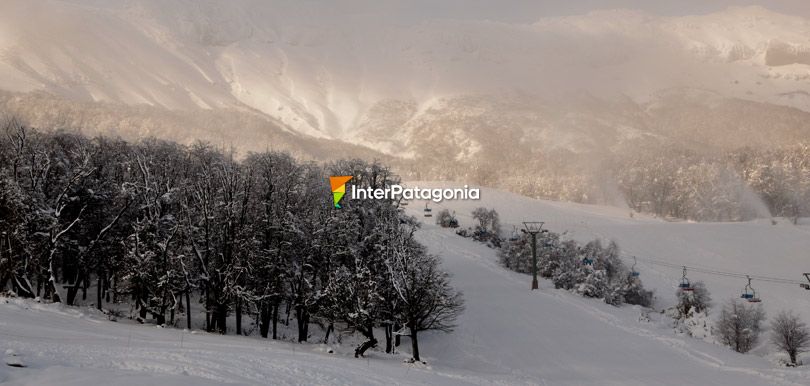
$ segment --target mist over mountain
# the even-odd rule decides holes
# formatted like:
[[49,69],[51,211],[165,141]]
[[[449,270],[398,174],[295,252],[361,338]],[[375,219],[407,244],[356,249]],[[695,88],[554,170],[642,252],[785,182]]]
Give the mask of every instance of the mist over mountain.
[[[321,160],[347,153],[366,158],[390,157],[405,177],[461,179],[516,189],[521,181],[553,178],[590,179],[606,160],[643,149],[678,148],[704,155],[750,147],[765,151],[810,141],[810,20],[757,7],[732,7],[716,13],[690,16],[660,16],[635,10],[603,10],[581,15],[537,18],[532,23],[397,17],[396,7],[384,4],[370,9],[335,3],[240,0],[227,2],[134,0],[128,1],[69,0],[65,1],[4,1],[0,8],[0,82],[2,111],[39,126],[59,126],[132,137],[155,135],[186,142],[201,139],[243,150],[288,149]],[[582,194],[537,193],[556,198],[584,200],[595,195],[584,188]]]

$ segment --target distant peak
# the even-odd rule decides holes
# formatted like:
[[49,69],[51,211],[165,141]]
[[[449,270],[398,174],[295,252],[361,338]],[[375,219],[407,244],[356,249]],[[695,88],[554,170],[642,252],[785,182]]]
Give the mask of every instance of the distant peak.
[[791,18],[802,18],[795,15],[790,15],[778,12],[759,5],[750,5],[748,6],[730,6],[723,10],[716,12],[710,15],[717,15],[739,17],[754,17],[770,19]]

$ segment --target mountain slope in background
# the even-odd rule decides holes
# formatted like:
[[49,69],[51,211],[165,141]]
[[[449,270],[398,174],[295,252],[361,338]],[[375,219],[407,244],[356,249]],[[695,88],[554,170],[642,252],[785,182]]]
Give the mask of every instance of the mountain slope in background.
[[[743,147],[762,152],[810,142],[810,20],[753,7],[731,8],[708,15],[665,17],[629,10],[595,11],[581,16],[539,17],[532,23],[404,17],[393,2],[367,7],[342,3],[236,0],[225,3],[211,0],[65,0],[29,1],[11,0],[0,3],[0,113],[41,128],[78,128],[88,134],[116,134],[131,140],[152,135],[185,143],[202,140],[241,151],[285,150],[302,157],[319,160],[353,157],[382,160],[409,179],[460,180],[553,199],[622,204],[629,201],[615,187],[629,158],[641,153],[658,155],[667,149],[719,159]],[[803,202],[801,188],[788,186],[782,195]],[[774,213],[788,215],[774,205]]]
[[[510,95],[508,108],[530,121],[535,117],[565,132],[553,135],[558,143],[584,126],[594,114],[584,110],[584,122],[578,126],[575,117],[562,123],[544,117],[553,104],[541,102],[585,94],[611,101],[626,95],[630,113],[651,103],[664,103],[659,94],[663,90],[699,89],[723,98],[737,98],[810,110],[810,21],[757,7],[733,8],[715,14],[681,17],[660,17],[634,11],[599,11],[580,16],[540,18],[532,25],[483,21],[434,20],[417,23],[398,22],[393,15],[366,14],[323,4],[239,0],[224,4],[214,1],[115,1],[70,0],[35,2],[6,0],[0,8],[0,89],[16,92],[45,91],[68,99],[152,105],[173,109],[232,109],[262,113],[294,132],[362,144],[400,155],[412,155],[423,124],[437,131],[453,131],[430,119],[432,111],[465,114],[478,108],[470,97]],[[461,143],[460,157],[475,150],[475,143]],[[622,124],[597,115],[595,119],[615,128]],[[642,124],[632,122],[637,130],[649,130]]]

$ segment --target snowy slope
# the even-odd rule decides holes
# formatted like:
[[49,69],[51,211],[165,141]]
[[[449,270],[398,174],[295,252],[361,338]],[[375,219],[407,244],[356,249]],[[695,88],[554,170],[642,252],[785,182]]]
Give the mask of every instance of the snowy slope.
[[[521,226],[522,221],[545,221],[545,228],[560,233],[566,232],[564,237],[584,242],[599,238],[604,241],[617,240],[627,264],[632,264],[632,256],[721,271],[806,281],[801,273],[810,271],[810,225],[805,218],[803,225],[795,226],[785,219],[775,219],[777,225],[772,225],[770,218],[747,222],[713,223],[670,222],[636,213],[631,218],[629,209],[530,199],[519,195],[493,189],[483,188],[480,201],[446,201],[438,205],[431,204],[435,211],[445,207],[456,212],[463,224],[472,225],[469,213],[477,206],[493,207],[499,212],[505,231],[511,233],[513,225]],[[772,315],[783,309],[793,309],[810,322],[810,293],[796,285],[761,282],[755,280],[753,284],[760,294],[765,308]],[[656,289],[659,308],[673,305],[676,285],[682,274],[680,269],[669,268],[639,260],[638,265],[645,286]],[[739,295],[746,283],[744,279],[713,276],[696,272],[689,274],[690,279],[704,280],[712,294],[716,304]],[[454,186],[446,183],[412,183],[422,186]]]
[[[652,313],[652,322],[639,322],[641,311],[634,307],[616,308],[556,290],[548,281],[541,281],[541,292],[529,293],[529,276],[504,271],[497,263],[492,250],[427,223],[419,237],[434,252],[442,255],[449,270],[454,273],[454,282],[465,294],[469,304],[457,333],[444,339],[431,340],[430,351],[438,350],[466,368],[513,374],[549,384],[778,384],[805,384],[810,381],[810,371],[787,371],[774,368],[772,350],[765,345],[750,355],[738,355],[723,347],[673,333],[667,317]],[[518,223],[525,220],[545,220],[548,228],[558,232],[569,231],[567,236],[584,241],[599,237],[617,240],[625,252],[654,257],[675,263],[722,268],[798,279],[796,271],[810,269],[803,255],[810,246],[809,228],[755,223],[725,224],[670,223],[648,218],[631,218],[621,209],[534,200],[486,188],[478,201],[449,201],[431,207],[455,210],[464,226],[473,223],[466,214],[479,205],[497,209],[504,223]],[[796,286],[754,284],[762,291],[765,308],[771,312],[790,307],[810,319],[810,295]],[[679,272],[639,263],[645,285],[658,289],[658,309],[672,303]],[[738,296],[743,282],[710,276],[690,275],[693,279],[703,279],[718,301]],[[415,202],[408,208],[411,213],[421,217],[422,206]],[[444,186],[448,184],[413,183],[422,186]],[[768,259],[760,258],[765,249],[769,251]]]
[[[420,340],[428,366],[413,367],[379,352],[371,352],[369,360],[359,360],[340,354],[326,354],[324,347],[182,331],[106,321],[93,311],[24,302],[0,300],[0,353],[12,348],[31,366],[27,369],[0,367],[0,381],[5,377],[11,385],[85,384],[95,382],[126,385],[147,382],[154,384],[217,384],[229,382],[240,384],[411,384],[608,385],[805,385],[810,383],[810,369],[788,369],[777,366],[770,348],[763,346],[748,355],[736,354],[727,348],[675,333],[668,318],[655,312],[645,317],[641,308],[626,306],[618,308],[552,288],[550,282],[542,281],[540,291],[529,292],[529,276],[506,271],[497,264],[494,250],[427,222],[418,233],[419,240],[444,259],[444,267],[453,274],[452,284],[464,292],[467,308],[453,334],[427,333]],[[533,200],[485,188],[480,202],[450,202],[437,206],[455,209],[464,223],[470,223],[463,215],[479,204],[498,209],[505,223],[541,219],[554,231],[570,230],[569,236],[586,241],[595,236],[615,238],[627,252],[652,255],[668,261],[712,267],[728,265],[756,269],[757,273],[792,277],[803,268],[798,256],[808,249],[807,225],[799,227],[761,223],[721,224],[668,223],[650,218],[628,217],[626,210]],[[806,293],[796,287],[758,285],[768,312],[791,305],[807,319]],[[673,286],[680,273],[639,264],[645,284],[659,288],[658,308],[672,301]],[[717,300],[736,295],[740,285],[732,279],[694,276],[704,279]],[[422,206],[415,202],[408,209],[413,215],[421,215]],[[758,258],[767,245],[771,253],[767,263]],[[400,351],[408,352],[406,338]]]
[[318,345],[305,345],[200,333],[190,333],[175,329],[162,329],[152,326],[108,322],[94,311],[0,299],[0,355],[10,348],[30,367],[23,369],[0,366],[0,383],[11,385],[47,386],[54,385],[212,385],[230,384],[243,385],[259,385],[263,384],[286,385],[316,384],[321,385],[440,384],[457,385],[483,383],[480,378],[456,371],[450,374],[402,365],[399,359],[379,360],[380,354],[373,354],[370,360],[356,360],[324,353],[325,348]]

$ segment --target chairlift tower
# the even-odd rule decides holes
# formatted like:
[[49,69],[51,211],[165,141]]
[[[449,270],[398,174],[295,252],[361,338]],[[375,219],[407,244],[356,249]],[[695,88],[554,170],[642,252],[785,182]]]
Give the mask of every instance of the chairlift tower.
[[522,232],[530,234],[532,238],[532,277],[533,277],[531,289],[534,290],[539,288],[539,285],[537,277],[537,234],[548,232],[542,229],[544,222],[523,222],[524,226]]

